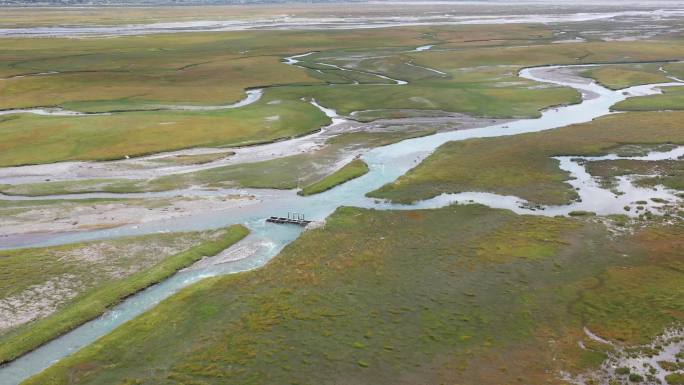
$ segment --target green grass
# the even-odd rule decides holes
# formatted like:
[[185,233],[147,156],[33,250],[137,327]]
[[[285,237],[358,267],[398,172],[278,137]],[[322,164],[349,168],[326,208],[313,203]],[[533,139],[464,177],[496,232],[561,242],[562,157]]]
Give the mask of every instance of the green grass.
[[684,374],[680,373],[674,373],[667,375],[665,378],[668,385],[684,385]]
[[328,123],[329,119],[313,106],[303,101],[282,101],[278,104],[269,104],[273,99],[267,94],[259,102],[239,109],[205,112],[170,111],[164,112],[136,112],[106,115],[69,117],[41,116],[26,114],[6,116],[0,122],[0,131],[4,138],[0,146],[0,166],[34,163],[46,163],[67,160],[97,160],[120,159],[126,156],[138,156],[158,152],[200,146],[236,146],[268,142],[285,137],[298,136],[312,131]]
[[134,180],[120,179],[90,179],[82,181],[62,181],[22,184],[16,185],[0,185],[0,189],[4,194],[11,195],[46,196],[60,194],[67,194],[91,192],[101,192],[122,193],[134,191],[140,182]]
[[667,73],[668,75],[673,76],[679,78],[684,78],[684,63],[678,62],[674,62],[676,63],[669,63],[664,65],[663,68]]
[[649,177],[638,179],[636,185],[649,186],[662,185],[671,189],[684,191],[684,162],[679,160],[646,161],[624,160],[609,160],[607,161],[588,162],[586,168],[591,175],[600,177],[605,185],[609,186],[614,184],[617,176],[630,175],[648,175]]
[[683,277],[681,271],[684,243],[684,226],[680,220],[676,225],[669,227],[656,226],[638,231],[632,236],[627,236],[623,246],[615,245],[617,250],[632,250],[646,253],[646,258],[643,262],[626,268],[618,266],[610,267],[600,277],[582,282],[588,289],[582,299],[575,306],[573,311],[582,316],[590,330],[607,339],[628,345],[637,345],[646,344],[666,327],[679,324],[684,320],[682,311],[684,307],[682,300],[684,294]]
[[[477,116],[501,118],[520,117],[540,117],[539,110],[556,105],[577,103],[581,100],[579,94],[572,89],[555,87],[538,89],[522,87],[496,87],[495,82],[490,80],[490,84],[467,85],[436,81],[432,84],[421,83],[416,85],[392,86],[376,86],[366,85],[330,87],[309,87],[305,90],[324,106],[336,109],[339,113],[348,114],[356,111],[371,110],[433,110],[463,113]],[[528,86],[533,86],[531,81]]]
[[[99,278],[100,282],[94,282],[88,290],[82,292],[56,311],[46,317],[11,330],[0,337],[0,362],[10,361],[50,340],[55,338],[102,314],[108,309],[125,298],[149,286],[162,281],[181,269],[190,265],[205,256],[213,256],[248,235],[248,230],[239,224],[217,233],[186,250],[165,258],[154,265],[119,279],[108,278],[101,273],[87,278],[94,279]],[[71,264],[58,261],[60,254],[71,249],[89,246],[89,244],[61,246],[51,249],[33,249],[1,252],[0,261],[3,265],[3,291],[5,295],[21,294],[21,290],[45,280],[47,275],[73,274],[85,268],[83,274],[90,275],[87,271],[86,263],[80,262],[78,267]],[[140,239],[117,240],[121,243],[139,242],[142,246],[151,238],[147,236]],[[178,237],[178,233],[171,236]]]
[[[303,58],[308,63],[323,62],[353,69],[385,74],[393,78],[407,80],[410,84],[403,86],[341,86],[332,88],[312,87],[306,90],[323,104],[345,114],[367,110],[391,110],[395,115],[402,110],[418,110],[458,112],[481,116],[502,117],[536,117],[544,106],[575,103],[580,100],[578,93],[571,89],[558,87],[535,89],[537,83],[517,77],[517,70],[526,65],[532,65],[536,61],[520,62],[509,67],[498,67],[491,64],[488,55],[492,53],[488,48],[474,47],[463,51],[442,51],[429,53],[403,52],[388,49],[382,50],[350,52],[346,51],[323,52]],[[447,75],[439,75],[408,64],[419,64],[444,71]],[[472,55],[471,61],[465,63],[460,59],[465,55]],[[539,44],[538,49],[550,51],[554,48]],[[509,57],[501,56],[502,64],[508,64]],[[504,54],[499,50],[499,56]],[[366,56],[370,58],[358,59]]]
[[684,109],[684,87],[678,87],[664,87],[662,94],[630,98],[618,103],[613,108],[614,110],[625,111],[650,111],[673,110],[680,110]]
[[326,191],[336,186],[366,174],[369,170],[368,166],[362,159],[355,159],[348,163],[338,170],[319,181],[304,187],[298,194],[301,195],[312,195]]
[[[281,57],[309,51],[354,50],[374,48],[400,50],[425,44],[424,33],[447,30],[442,39],[451,39],[449,28],[461,32],[459,38],[478,37],[484,28],[405,27],[374,30],[286,31],[248,31],[224,33],[192,33],[168,35],[162,34],[129,37],[123,36],[116,39],[94,38],[77,41],[71,39],[53,38],[48,45],[40,39],[4,39],[0,45],[3,76],[58,70],[59,74],[11,79],[0,83],[0,89],[6,97],[0,103],[0,109],[55,105],[91,111],[120,110],[135,108],[151,108],[156,104],[225,104],[241,99],[245,88],[273,85],[294,84],[316,84],[325,81],[349,83],[355,80],[363,82],[383,82],[372,75],[356,73],[343,73],[323,67],[326,73],[323,79],[318,79],[316,73],[281,63]],[[545,27],[513,26],[504,28],[513,33],[530,34],[548,31]]]
[[39,39],[4,39],[0,44],[0,57],[6,68],[4,75],[54,71],[61,72],[53,75],[17,78],[1,82],[0,89],[6,97],[0,103],[2,109],[34,106],[61,105],[93,111],[150,108],[155,104],[228,104],[244,97],[244,89],[277,84],[313,84],[322,83],[308,71],[281,63],[282,57],[308,51],[345,48],[359,45],[376,46],[400,45],[413,46],[421,44],[421,29],[408,28],[400,30],[363,31],[254,31],[248,32],[164,34],[110,38],[71,39],[55,38],[48,43]]
[[445,193],[454,193],[466,191],[482,191],[517,196],[534,203],[554,205],[568,203],[577,197],[576,193],[566,181],[569,175],[558,168],[558,162],[551,157],[562,155],[599,155],[632,144],[684,143],[684,127],[680,123],[684,117],[681,112],[660,113],[630,113],[607,116],[587,123],[542,132],[507,137],[479,139],[445,143],[423,162],[396,181],[370,193],[369,196],[390,199],[397,202],[411,202],[429,198]]
[[[473,205],[431,210],[389,212],[340,207],[327,221],[325,228],[308,231],[266,266],[254,271],[205,280],[184,290],[86,348],[31,379],[24,384],[100,384],[141,383],[149,384],[302,383],[350,382],[382,384],[413,383],[543,383],[557,380],[558,370],[582,370],[600,365],[603,355],[587,354],[577,346],[585,322],[595,331],[610,327],[612,334],[600,334],[632,344],[647,339],[681,317],[681,291],[684,275],[673,268],[661,279],[651,279],[650,268],[676,266],[681,256],[682,226],[655,226],[634,236],[610,236],[600,225],[575,219],[518,216],[510,212]],[[640,292],[634,279],[650,284]],[[611,305],[613,298],[630,301],[618,306]],[[613,271],[626,271],[629,275],[613,275]],[[629,293],[641,293],[630,300]],[[640,331],[632,325],[645,325]]]
[[582,75],[594,79],[599,83],[610,89],[617,90],[637,85],[656,83],[663,83],[672,81],[659,70],[661,63],[656,63],[652,64],[609,65],[594,67],[581,73]]
[[[38,72],[45,68],[66,73],[8,79],[0,83],[0,89],[6,96],[0,104],[1,109],[59,105],[67,108],[93,112],[159,108],[160,105],[174,104],[183,105],[220,105],[233,103],[243,98],[245,88],[275,84],[287,79],[285,83],[321,83],[304,70],[282,63],[280,56],[243,56],[230,51],[220,52],[221,46],[228,42],[217,36],[213,45],[203,50],[180,43],[174,48],[143,48],[143,42],[132,42],[132,47],[128,50],[109,48],[107,43],[103,43],[100,51],[93,51],[50,59],[38,58],[19,63],[28,72]],[[287,52],[288,48],[283,47],[281,52]]]
[[[278,33],[278,39],[273,39],[274,32],[208,33],[130,37],[118,39],[87,39],[80,42],[70,39],[54,39],[48,44],[40,40],[4,39],[0,44],[0,57],[11,71],[5,75],[50,71],[64,72],[56,75],[17,78],[0,82],[0,91],[4,96],[0,108],[58,105],[88,111],[147,109],[163,104],[227,104],[244,97],[244,88],[279,84],[317,84],[322,82],[309,75],[309,71],[281,63],[282,57],[308,50],[345,47],[356,44],[360,38],[366,44],[420,44],[420,32],[413,28],[400,31],[336,31],[311,33],[292,32]],[[87,160],[105,160],[198,146],[228,146],[259,143],[298,135],[315,130],[329,120],[314,107],[298,99],[274,100],[266,96],[262,102],[240,109],[206,112],[157,111],[119,113],[114,115],[78,117],[9,116],[0,120],[0,132],[3,138],[0,148],[0,166],[82,159]]]
[[576,210],[577,211],[572,211],[568,213],[569,216],[574,217],[579,217],[594,216],[597,214],[596,213],[588,211]]
[[[367,110],[417,110],[457,112],[490,117],[539,117],[539,110],[550,106],[579,102],[579,94],[572,89],[559,87],[538,88],[536,83],[517,77],[517,70],[526,66],[559,63],[677,59],[682,45],[679,41],[549,44],[549,29],[538,26],[507,26],[496,32],[486,32],[484,27],[455,27],[408,27],[377,30],[323,31],[265,31],[155,35],[109,39],[50,39],[50,45],[40,39],[4,39],[0,44],[0,57],[10,73],[61,71],[56,75],[25,77],[0,82],[0,91],[6,96],[0,104],[0,108],[59,105],[89,111],[152,109],[164,104],[226,104],[242,98],[246,88],[260,86],[279,86],[268,90],[262,101],[240,109],[206,112],[170,111],[139,111],[97,116],[7,116],[0,120],[0,166],[55,162],[67,160],[106,160],[199,146],[233,146],[266,142],[311,132],[327,122],[325,116],[301,99],[314,97],[322,104],[344,114]],[[349,73],[327,68],[323,74],[281,63],[281,57],[308,51],[321,51],[302,60],[311,68],[319,67],[317,61],[352,67],[367,73]],[[462,44],[478,37],[504,34],[508,31],[523,40],[503,40],[506,48]],[[425,43],[426,34],[438,35],[441,43],[453,46],[454,50],[417,52],[406,50]],[[364,83],[381,81],[371,73],[380,73],[411,81],[407,86],[348,84],[355,80]],[[442,77],[408,63],[435,68],[448,74]],[[331,88],[326,82],[342,83]],[[380,52],[388,57],[378,59]]]
[[[582,64],[623,62],[675,60],[681,57],[676,51],[681,48],[683,42],[678,40],[658,41],[612,42],[593,42],[564,44],[560,46],[555,44],[512,44],[506,49],[497,46],[493,47],[475,47],[444,52],[436,51],[427,51],[411,54],[416,60],[416,64],[422,65],[440,70],[468,81],[471,72],[476,72],[478,66],[510,66],[513,70],[522,66],[531,66],[549,64]],[[489,68],[488,71],[500,71],[501,68]]]

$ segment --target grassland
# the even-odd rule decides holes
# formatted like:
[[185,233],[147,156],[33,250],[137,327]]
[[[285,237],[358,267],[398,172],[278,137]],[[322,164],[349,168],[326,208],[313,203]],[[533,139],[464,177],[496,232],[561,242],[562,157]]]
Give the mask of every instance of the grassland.
[[[283,84],[318,84],[324,82],[309,75],[309,71],[281,63],[282,57],[308,50],[345,47],[358,43],[358,39],[372,45],[402,44],[417,45],[421,43],[419,31],[410,29],[405,31],[353,32],[288,33],[275,41],[269,32],[214,34],[161,35],[112,39],[52,39],[46,40],[3,39],[0,46],[4,76],[57,71],[57,74],[13,78],[0,81],[0,91],[4,96],[1,108],[14,108],[30,106],[59,106],[87,111],[153,109],[170,104],[227,104],[243,98],[245,88]],[[282,100],[276,95],[272,98],[264,97],[260,103],[237,109],[206,112],[168,111],[124,112],[108,115],[69,117],[18,115],[4,117],[0,122],[3,138],[1,166],[79,159],[103,160],[197,146],[245,145],[298,135],[317,129],[329,120],[316,108],[298,99]]]
[[[608,43],[597,42],[557,45],[549,44],[543,29],[537,29],[541,36],[533,39],[518,41],[502,39],[495,45],[472,46],[464,43],[457,29],[450,34],[444,30],[439,36],[450,40],[439,45],[439,49],[420,52],[375,51],[371,54],[364,51],[323,52],[303,58],[304,63],[324,62],[350,69],[384,74],[393,78],[409,80],[408,86],[389,88],[366,86],[327,88],[323,94],[315,94],[321,87],[313,87],[309,92],[318,100],[344,114],[362,110],[405,109],[422,109],[461,112],[480,116],[503,117],[536,117],[544,104],[548,106],[578,102],[580,96],[574,91],[558,87],[534,88],[537,83],[518,78],[517,73],[522,67],[550,64],[577,64],[667,60],[680,58],[672,52],[682,45],[679,41]],[[414,65],[440,71],[443,75],[415,67]],[[659,74],[659,79],[670,80]]]
[[[245,227],[238,225],[220,230],[197,233],[156,235],[36,249],[9,250],[0,252],[1,280],[0,292],[5,306],[20,305],[11,314],[21,313],[36,306],[35,314],[24,322],[20,322],[0,333],[0,362],[7,362],[76,327],[100,315],[123,299],[153,284],[161,281],[205,256],[212,256],[225,249],[245,236],[248,231]],[[45,313],[38,304],[52,308],[51,312]],[[64,298],[52,298],[56,293],[62,293]]]
[[235,146],[267,142],[286,137],[302,135],[318,128],[330,121],[317,108],[303,101],[282,101],[277,104],[268,104],[273,98],[265,97],[258,103],[237,109],[207,112],[170,111],[164,112],[151,111],[119,114],[70,117],[40,116],[25,114],[5,116],[0,122],[3,140],[0,146],[0,166],[35,163],[47,163],[65,160],[107,160],[199,146]]
[[[274,85],[318,84],[325,83],[313,72],[281,63],[282,57],[309,51],[333,51],[335,55],[346,55],[346,49],[355,52],[376,48],[392,50],[396,53],[426,43],[425,34],[439,34],[444,28],[435,27],[405,28],[337,31],[277,31],[214,33],[199,33],[108,38],[74,39],[3,39],[0,43],[3,65],[2,75],[6,77],[33,73],[58,72],[50,75],[11,78],[0,82],[0,89],[7,97],[0,103],[0,109],[57,105],[89,111],[124,110],[135,108],[149,108],[155,104],[227,104],[243,98],[245,88]],[[480,36],[486,28],[480,27],[460,28],[460,36],[449,36],[448,28],[439,38],[466,38]],[[511,35],[532,37],[544,27],[513,26],[508,28]],[[349,76],[338,71],[331,71],[343,76]]]
[[631,98],[621,102],[612,107],[614,110],[625,111],[649,111],[672,110],[680,110],[684,109],[684,87],[663,87],[663,94]]
[[186,289],[88,347],[33,378],[24,384],[219,383],[327,383],[350,382],[366,384],[460,383],[471,384],[557,383],[559,369],[575,372],[598,366],[605,356],[601,352],[579,349],[584,325],[617,343],[634,344],[649,340],[663,328],[681,320],[684,276],[676,266],[680,265],[684,227],[659,225],[637,230],[634,236],[609,236],[602,226],[589,220],[519,216],[509,212],[472,205],[432,210],[393,212],[341,208],[328,219],[325,228],[308,231],[266,266],[251,272],[203,281]]
[[670,63],[663,65],[663,69],[669,76],[673,76],[679,78],[684,78],[684,62],[676,62],[674,63]]
[[566,181],[569,175],[558,167],[558,161],[550,157],[564,155],[601,155],[629,144],[684,143],[684,127],[681,123],[684,116],[681,112],[644,112],[612,115],[600,118],[591,122],[543,132],[505,137],[449,142],[440,147],[422,163],[397,180],[369,194],[374,197],[389,199],[398,202],[410,202],[430,198],[441,194],[468,191],[482,191],[517,196],[533,203],[552,205],[567,204],[576,198],[576,193]]
[[[198,33],[107,38],[73,39],[3,39],[0,43],[4,77],[53,71],[59,73],[40,76],[29,76],[3,80],[0,84],[1,90],[9,97],[3,99],[2,109],[35,106],[65,105],[70,107],[89,106],[88,110],[131,109],[138,105],[149,108],[149,104],[226,104],[242,99],[245,88],[273,85],[323,83],[308,71],[282,63],[282,57],[309,51],[346,48],[362,45],[373,46],[412,46],[421,44],[421,29],[409,29],[368,31],[262,32]],[[92,102],[109,103],[101,107]]]
[[[349,114],[356,111],[373,110],[431,110],[464,113],[476,116],[498,118],[522,117],[527,118],[540,116],[540,110],[550,106],[578,103],[580,98],[576,91],[566,88],[551,88],[533,89],[534,82],[524,82],[514,87],[498,87],[491,78],[488,83],[466,85],[435,82],[431,84],[424,83],[413,85],[380,87],[372,85],[342,86],[336,87],[310,87],[305,90],[323,105],[332,107],[342,114]],[[518,78],[508,80],[515,82]]]
[[254,86],[276,84],[286,78],[290,84],[316,82],[306,71],[283,64],[279,56],[263,56],[245,57],[227,54],[222,57],[218,55],[220,45],[227,43],[218,39],[214,42],[216,52],[205,53],[193,52],[187,47],[182,46],[175,48],[157,47],[148,52],[138,44],[138,51],[129,52],[113,49],[106,52],[77,54],[47,60],[42,58],[20,62],[20,68],[27,72],[55,71],[60,73],[46,75],[11,78],[0,82],[0,90],[6,96],[0,104],[0,109],[56,105],[87,112],[158,108],[167,104],[189,105],[198,104],[220,105],[235,102],[244,97],[244,89]]
[[366,174],[369,170],[368,166],[362,159],[355,159],[345,165],[333,173],[327,176],[321,180],[304,187],[299,193],[299,195],[312,195],[326,191],[336,186]]
[[[6,77],[55,71],[47,75],[17,77],[0,80],[1,109],[52,105],[88,112],[118,111],[110,115],[60,116],[7,115],[0,119],[0,166],[55,162],[66,160],[105,160],[198,146],[235,146],[269,141],[310,132],[327,123],[327,117],[305,101],[312,98],[342,114],[368,110],[412,110],[457,112],[489,117],[535,117],[545,107],[579,102],[579,93],[567,88],[544,86],[516,77],[521,67],[546,64],[636,61],[680,59],[681,41],[548,44],[553,38],[549,27],[534,25],[513,25],[490,32],[486,26],[416,27],[339,31],[264,31],[155,35],[109,39],[3,39],[0,43],[1,74]],[[243,98],[245,88],[270,86],[261,101],[238,109],[215,111],[158,111],[165,105],[224,105]],[[280,61],[290,54],[318,51],[302,59],[302,68],[286,65]],[[431,42],[445,49],[413,53],[412,48]],[[408,80],[409,85],[397,86],[373,74]],[[357,72],[343,71],[319,63],[339,66]]]
[[596,80],[597,82],[610,89],[617,90],[637,85],[646,84],[671,82],[671,79],[658,69],[664,64],[660,63],[649,63],[645,64],[611,65],[595,67],[582,72],[582,75]]
[[586,287],[591,287],[584,298],[576,304],[573,310],[582,316],[590,329],[610,340],[629,345],[646,344],[665,327],[680,324],[682,320],[681,313],[682,277],[679,268],[682,263],[684,240],[681,223],[674,227],[662,228],[648,228],[637,232],[634,237],[626,242],[637,247],[646,253],[646,261],[626,268],[612,266],[596,279],[583,282]]
[[[585,337],[583,327],[625,347],[648,342],[666,327],[682,324],[684,226],[676,219],[631,227],[629,219],[578,215],[574,218],[531,217],[469,204],[434,210],[387,212],[343,207],[330,217],[324,227],[308,231],[266,266],[254,271],[205,280],[187,289],[25,383],[30,384],[339,384],[557,384],[560,370],[576,373],[598,367],[611,349]],[[520,68],[537,65],[682,60],[682,40],[549,44],[558,37],[546,25],[509,25],[501,26],[419,27],[355,30],[201,33],[93,39],[0,39],[0,77],[55,71],[59,73],[0,79],[0,108],[59,106],[72,110],[114,114],[71,117],[20,115],[0,117],[0,166],[79,160],[106,160],[199,146],[241,146],[307,134],[330,121],[308,102],[312,99],[343,114],[358,112],[361,120],[458,112],[487,117],[537,117],[542,108],[579,102],[579,94],[571,89],[543,85],[517,77]],[[0,362],[7,361],[102,313],[121,299],[242,238],[248,230],[237,226],[208,234],[170,234],[49,248],[0,252],[0,298],[20,298],[29,305],[37,288],[71,284],[53,312],[0,333]],[[404,177],[371,195],[406,203],[447,192],[484,191],[518,195],[534,203],[562,204],[577,197],[552,156],[642,151],[660,143],[684,143],[684,112],[631,112],[544,133],[448,143]],[[330,173],[348,151],[374,147],[433,132],[425,128],[399,132],[360,132],[333,137],[322,150],[278,159],[143,180],[104,179],[0,186],[0,192],[35,196],[65,193],[163,191],[193,186],[294,188],[304,186],[303,194],[320,192],[368,171],[360,159]],[[615,89],[667,79],[656,64],[603,65],[584,73]],[[590,172],[604,177],[654,171],[663,176],[641,181],[681,188],[681,162],[638,163],[609,162],[590,165]],[[164,105],[222,105],[238,101],[252,87],[267,87],[261,100],[244,108],[215,111],[161,111]],[[147,22],[172,16],[130,8],[123,17],[98,10],[81,23]],[[678,88],[667,95],[629,100],[644,110],[681,109]],[[169,10],[175,20],[240,13],[245,8],[199,8],[195,16],[180,8]],[[226,154],[163,158],[173,165],[203,164]],[[47,24],[74,19],[62,10],[48,10],[29,22]],[[282,57],[311,51],[298,68],[281,63]],[[22,210],[23,203],[0,203],[0,213]],[[30,21],[14,15],[0,24],[23,25]],[[662,66],[671,74],[681,73],[684,67],[673,63]],[[435,43],[437,49],[415,53],[413,47]],[[375,73],[409,82],[401,87]]]

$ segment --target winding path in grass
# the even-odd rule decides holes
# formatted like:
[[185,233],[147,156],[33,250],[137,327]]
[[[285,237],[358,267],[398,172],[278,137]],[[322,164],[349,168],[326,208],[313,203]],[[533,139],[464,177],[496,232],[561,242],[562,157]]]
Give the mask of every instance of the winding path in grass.
[[[524,78],[574,88],[583,93],[583,102],[579,104],[549,109],[539,119],[523,120],[473,129],[447,132],[407,140],[368,151],[362,158],[369,165],[369,173],[320,194],[306,197],[298,196],[295,191],[260,190],[256,192],[262,200],[263,204],[157,222],[124,226],[118,228],[75,233],[53,234],[41,239],[27,239],[19,246],[42,246],[149,233],[183,231],[216,228],[240,222],[250,228],[251,234],[232,249],[216,257],[213,264],[211,260],[179,273],[165,281],[135,295],[113,308],[106,314],[0,368],[0,385],[14,385],[41,371],[62,358],[88,345],[120,325],[144,312],[182,288],[207,277],[244,271],[262,266],[302,232],[299,227],[268,224],[263,218],[292,211],[305,214],[308,219],[322,221],[337,208],[343,205],[389,209],[408,209],[437,207],[452,203],[450,199],[425,201],[411,206],[392,205],[366,198],[365,194],[395,180],[421,161],[439,146],[449,141],[513,135],[542,131],[588,121],[609,114],[612,105],[632,95],[655,93],[658,87],[681,84],[673,83],[633,87],[619,92],[609,90],[595,83],[570,75],[558,76],[566,66],[526,68],[519,74]],[[537,210],[530,213],[548,215],[552,213]],[[241,250],[241,255],[231,255],[232,250]],[[90,194],[81,194],[83,198],[94,196]],[[111,194],[120,197],[126,197],[121,194]]]

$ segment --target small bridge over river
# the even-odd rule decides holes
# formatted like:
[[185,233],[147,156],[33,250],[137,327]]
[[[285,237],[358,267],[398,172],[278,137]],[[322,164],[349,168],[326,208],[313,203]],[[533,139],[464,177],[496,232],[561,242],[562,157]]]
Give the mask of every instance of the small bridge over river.
[[306,219],[304,214],[296,213],[292,213],[288,212],[287,217],[280,217],[272,216],[266,219],[266,223],[267,222],[278,224],[289,224],[298,225],[304,227],[311,223],[312,221]]

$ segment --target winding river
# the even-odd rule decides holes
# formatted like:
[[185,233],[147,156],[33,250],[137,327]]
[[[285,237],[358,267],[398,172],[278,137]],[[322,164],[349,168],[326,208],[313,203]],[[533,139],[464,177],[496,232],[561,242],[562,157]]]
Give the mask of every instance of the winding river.
[[[17,246],[43,246],[143,234],[210,229],[242,222],[251,229],[251,234],[223,254],[213,258],[219,263],[206,260],[176,275],[129,298],[100,317],[83,325],[0,368],[0,385],[15,385],[93,342],[127,321],[139,315],[182,288],[207,277],[234,273],[259,267],[278,254],[281,249],[298,237],[302,230],[298,227],[268,224],[263,221],[265,217],[293,212],[304,213],[309,220],[322,221],[337,208],[344,205],[384,209],[407,209],[441,207],[458,201],[473,201],[513,209],[518,212],[545,215],[562,214],[581,207],[581,203],[538,210],[520,208],[520,199],[480,193],[448,194],[412,205],[396,205],[367,198],[366,193],[394,180],[405,173],[445,142],[475,138],[495,137],[542,131],[588,121],[609,114],[611,106],[629,96],[657,93],[658,87],[682,84],[674,83],[640,86],[614,92],[595,83],[572,76],[558,76],[567,67],[552,66],[523,69],[519,76],[532,80],[575,88],[583,94],[583,103],[545,110],[539,119],[523,120],[479,128],[446,132],[407,140],[368,151],[361,157],[369,165],[370,173],[321,194],[305,197],[298,196],[295,191],[257,190],[237,190],[256,195],[263,203],[224,211],[95,231],[55,234],[28,241]],[[571,172],[580,173],[572,159],[559,158],[560,166]],[[678,148],[664,155],[650,154],[646,158],[677,156],[682,150]],[[590,186],[590,181],[578,177],[577,187]],[[613,204],[607,211],[615,209]],[[113,194],[119,197],[127,195]],[[213,192],[219,194],[227,191]]]

